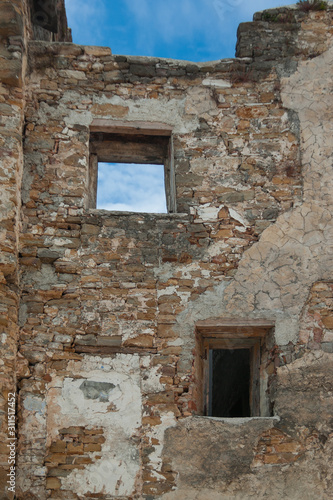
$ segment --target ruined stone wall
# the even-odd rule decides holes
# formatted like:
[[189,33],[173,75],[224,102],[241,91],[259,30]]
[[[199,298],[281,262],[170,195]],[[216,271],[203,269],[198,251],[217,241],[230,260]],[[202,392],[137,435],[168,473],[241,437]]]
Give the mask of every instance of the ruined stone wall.
[[[23,0],[8,1],[2,0],[0,4],[0,343],[1,349],[0,372],[0,492],[1,498],[7,498],[5,491],[8,486],[9,459],[8,438],[15,437],[15,403],[7,404],[16,399],[17,374],[20,370],[20,362],[22,358],[17,351],[18,341],[18,324],[20,293],[20,285],[18,263],[19,232],[20,234],[21,184],[23,169],[23,148],[25,101],[25,81],[27,62],[27,40],[33,36],[31,21],[30,3]],[[67,29],[64,3],[58,13]]]
[[[25,97],[24,165],[20,240],[20,286],[18,498],[59,499],[108,498],[184,499],[273,498],[329,498],[332,487],[332,367],[333,333],[331,128],[332,7],[328,11],[303,14],[293,10],[285,23],[262,13],[239,30],[238,58],[200,64],[162,59],[111,55],[110,49],[61,43],[30,42]],[[173,129],[177,214],[129,214],[86,209],[89,192],[89,145],[90,127],[94,119],[128,122],[164,123]],[[214,419],[202,416],[195,324],[214,319],[274,321],[265,367],[272,416],[242,419]]]
[[10,394],[16,393],[16,368],[18,333],[19,282],[18,277],[18,241],[21,198],[20,194],[23,165],[23,148],[22,141],[23,137],[24,105],[25,44],[24,25],[24,3],[19,0],[15,2],[1,1],[0,6],[0,183],[0,343],[1,349],[0,372],[0,490],[4,493],[9,470],[8,457],[8,423],[15,424],[15,410],[9,416],[7,402],[13,398]]

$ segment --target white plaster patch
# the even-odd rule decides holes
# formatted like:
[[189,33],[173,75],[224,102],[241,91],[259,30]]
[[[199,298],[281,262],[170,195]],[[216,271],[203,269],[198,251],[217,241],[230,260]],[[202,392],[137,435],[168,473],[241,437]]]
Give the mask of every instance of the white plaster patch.
[[[107,104],[121,106],[128,108],[128,113],[125,120],[135,121],[160,122],[162,116],[164,123],[172,126],[175,133],[185,134],[196,130],[198,126],[198,120],[197,116],[193,116],[189,117],[185,115],[185,98],[179,99],[158,99],[160,100],[142,98],[134,101],[125,99],[114,95],[111,99],[104,96],[94,98],[94,104]],[[80,123],[90,125],[92,118],[92,113],[87,111],[83,113],[74,112],[65,118],[66,124],[73,124],[78,123],[75,116],[80,115]],[[76,102],[83,97],[76,95]],[[84,120],[81,115],[85,116]]]
[[232,86],[230,82],[226,80],[220,79],[215,79],[207,78],[202,81],[202,83],[203,85],[208,86],[212,86],[218,88],[229,88]]
[[233,209],[231,208],[229,208],[229,213],[231,217],[235,220],[236,220],[242,224],[243,226],[247,226],[248,224],[244,218]]
[[143,369],[142,376],[142,391],[146,394],[157,393],[165,390],[165,386],[160,383],[161,374],[159,366],[149,367],[151,358],[147,356],[147,357],[143,358],[142,367],[147,369]]
[[166,429],[176,426],[177,422],[173,412],[168,412],[161,415],[161,424],[156,426],[151,427],[151,431],[146,434],[151,440],[154,439],[160,444],[154,444],[154,450],[149,456],[149,462],[153,469],[151,472],[159,479],[164,479],[164,477],[157,471],[161,470],[162,462],[162,455],[164,444],[164,437]]
[[[133,438],[141,424],[141,400],[139,356],[127,355],[117,355],[116,359],[110,359],[87,356],[82,362],[69,362],[69,368],[73,376],[62,379],[56,376],[52,381],[53,388],[48,393],[48,405],[49,427],[52,434],[52,440],[56,439],[59,429],[74,426],[84,426],[90,429],[95,427],[103,428],[106,441],[102,446],[102,452],[88,454],[94,459],[95,455],[102,456],[83,470],[75,470],[67,477],[62,479],[62,489],[74,490],[77,494],[83,496],[89,493],[103,493],[113,496],[126,496],[131,494],[135,488],[135,478],[140,469],[139,460],[139,453]],[[82,386],[84,382],[108,384],[103,398],[90,398],[85,396]]]
[[200,218],[204,221],[213,221],[217,220],[220,209],[219,207],[213,207],[208,203],[206,204],[201,206],[197,208],[197,213]]

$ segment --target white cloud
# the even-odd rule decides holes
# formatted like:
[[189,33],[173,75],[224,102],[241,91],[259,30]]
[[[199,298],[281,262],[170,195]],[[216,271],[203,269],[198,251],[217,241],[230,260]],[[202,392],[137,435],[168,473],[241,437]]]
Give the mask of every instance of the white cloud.
[[99,164],[98,177],[98,187],[97,208],[101,209],[134,212],[157,213],[166,213],[165,191],[164,184],[164,169],[163,165],[112,164]]

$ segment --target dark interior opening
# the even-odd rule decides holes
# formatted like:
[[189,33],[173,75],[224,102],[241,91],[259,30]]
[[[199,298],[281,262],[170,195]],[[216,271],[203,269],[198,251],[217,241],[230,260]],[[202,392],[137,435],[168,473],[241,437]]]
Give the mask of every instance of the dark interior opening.
[[232,350],[220,349],[212,349],[211,354],[211,416],[220,417],[247,417],[251,416],[250,403],[250,349],[236,349]]
[[34,25],[39,26],[53,33],[58,33],[58,25],[57,4],[57,0],[47,0],[49,1],[41,0],[32,0],[32,21]]

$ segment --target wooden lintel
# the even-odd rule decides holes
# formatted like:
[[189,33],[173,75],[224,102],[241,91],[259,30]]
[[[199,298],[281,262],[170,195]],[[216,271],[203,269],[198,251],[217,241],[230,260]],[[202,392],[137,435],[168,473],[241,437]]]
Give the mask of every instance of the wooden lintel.
[[141,143],[137,142],[109,141],[103,141],[99,142],[91,143],[91,152],[97,154],[99,162],[122,163],[140,163],[163,164],[166,156],[166,147],[162,147],[158,144]]
[[114,346],[116,347],[108,346],[75,346],[75,352],[79,354],[85,354],[83,353],[95,355],[106,356],[119,353],[124,354],[136,354],[145,355],[156,354],[158,349],[152,348],[128,347]]
[[232,338],[228,339],[222,338],[210,338],[212,337],[206,338],[205,336],[204,341],[204,347],[211,349],[248,349],[257,345],[260,345],[260,338],[251,338],[247,337],[239,338]]
[[130,121],[118,121],[106,119],[94,119],[90,127],[91,132],[118,133],[133,134],[137,134],[139,133],[145,135],[167,136],[170,137],[172,133],[172,126],[162,123],[158,122]]
[[235,338],[254,337],[264,337],[270,329],[275,326],[275,320],[247,319],[211,319],[197,322],[196,325],[196,331],[203,337],[231,339]]

